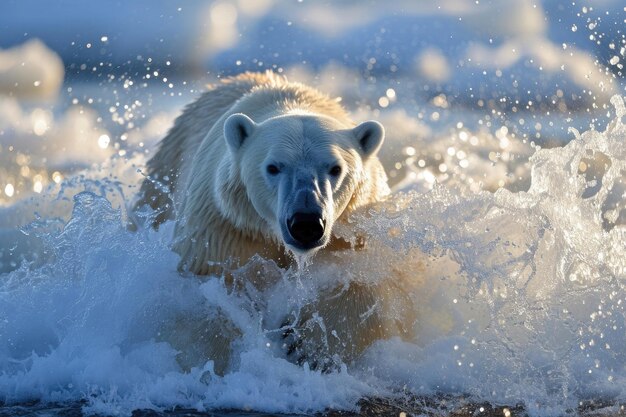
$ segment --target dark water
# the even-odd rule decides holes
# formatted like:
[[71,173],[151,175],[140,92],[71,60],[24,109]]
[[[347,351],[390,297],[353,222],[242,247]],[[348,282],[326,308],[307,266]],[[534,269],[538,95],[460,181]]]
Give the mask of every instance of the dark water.
[[[487,403],[477,403],[458,396],[451,396],[441,395],[432,397],[420,397],[404,398],[392,400],[384,398],[363,399],[358,403],[359,411],[348,411],[326,410],[326,412],[309,415],[317,417],[350,417],[421,416],[436,417],[440,416],[461,417],[511,417],[528,415],[523,405],[508,406],[494,405]],[[83,403],[47,404],[34,402],[10,406],[0,406],[0,417],[28,416],[47,417],[80,417],[90,415],[82,412]],[[146,409],[140,409],[132,411],[132,417],[268,417],[272,416],[283,417],[292,417],[303,416],[303,414],[289,414],[267,413],[242,410],[217,410],[201,411],[181,408],[177,409],[158,411]],[[613,404],[599,400],[580,402],[578,408],[564,411],[563,416],[626,416],[625,406]]]

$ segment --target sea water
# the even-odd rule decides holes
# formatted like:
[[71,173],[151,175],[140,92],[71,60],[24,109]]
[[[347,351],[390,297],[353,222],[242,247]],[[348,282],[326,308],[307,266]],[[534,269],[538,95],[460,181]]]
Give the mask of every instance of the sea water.
[[[310,414],[332,409],[357,411],[362,398],[385,398],[392,402],[415,398],[460,398],[470,402],[522,407],[532,416],[563,415],[590,403],[603,404],[607,413],[616,412],[626,399],[626,134],[624,101],[617,95],[612,100],[615,111],[606,130],[571,131],[572,139],[566,146],[536,150],[529,162],[530,186],[526,191],[475,191],[458,184],[444,185],[407,174],[389,200],[354,215],[348,225],[372,243],[361,250],[322,264],[314,261],[304,270],[283,270],[258,257],[245,267],[273,276],[272,285],[231,292],[222,277],[200,278],[177,271],[178,256],[170,250],[174,224],[131,231],[126,207],[131,199],[120,181],[98,178],[98,173],[80,176],[43,192],[41,196],[2,208],[2,273],[0,277],[0,399],[6,409],[28,403],[80,404],[84,413],[129,415],[137,409],[166,410],[176,408],[199,410],[234,409],[262,412]],[[359,359],[326,373],[288,361],[277,334],[281,316],[315,299],[324,284],[357,280],[371,286],[389,279],[401,280],[414,307],[413,338],[376,341]],[[223,376],[216,373],[211,359],[184,371],[176,358],[178,352],[163,335],[165,328],[182,316],[203,318],[219,311],[240,329],[241,337],[232,352],[233,365]],[[35,220],[17,229],[18,220],[31,214]]]

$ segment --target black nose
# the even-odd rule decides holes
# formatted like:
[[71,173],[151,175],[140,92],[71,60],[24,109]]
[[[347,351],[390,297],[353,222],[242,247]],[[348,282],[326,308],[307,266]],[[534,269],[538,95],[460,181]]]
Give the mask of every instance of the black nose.
[[288,226],[291,236],[301,244],[306,246],[318,241],[324,235],[325,222],[319,214],[315,213],[295,213],[288,221]]

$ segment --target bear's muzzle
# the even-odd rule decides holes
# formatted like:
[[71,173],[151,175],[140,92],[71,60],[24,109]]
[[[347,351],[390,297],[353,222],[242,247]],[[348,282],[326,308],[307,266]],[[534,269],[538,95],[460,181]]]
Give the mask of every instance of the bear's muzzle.
[[321,214],[322,213],[317,213],[297,212],[287,221],[288,229],[291,236],[297,243],[300,249],[310,249],[320,245],[324,235],[326,223]]

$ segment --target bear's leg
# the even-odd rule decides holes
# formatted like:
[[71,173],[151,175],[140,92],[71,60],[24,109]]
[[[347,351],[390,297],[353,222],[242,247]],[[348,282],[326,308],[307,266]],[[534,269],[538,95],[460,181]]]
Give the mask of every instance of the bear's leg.
[[203,367],[207,361],[212,360],[214,364],[214,372],[218,375],[224,375],[231,364],[233,344],[241,337],[241,332],[224,313],[218,310],[214,311],[192,314],[185,313],[180,315],[172,322],[167,324],[161,329],[160,340],[166,342],[179,352],[176,357],[178,363],[182,369],[187,372],[195,367]]
[[320,294],[317,302],[306,305],[285,322],[283,335],[286,354],[291,361],[300,364],[308,363],[311,368],[326,371],[338,369],[342,363],[349,363],[355,360],[370,346],[376,341],[398,336],[406,339],[410,338],[415,320],[414,311],[410,297],[392,283],[383,283],[375,285],[353,282],[346,286],[340,286]]

